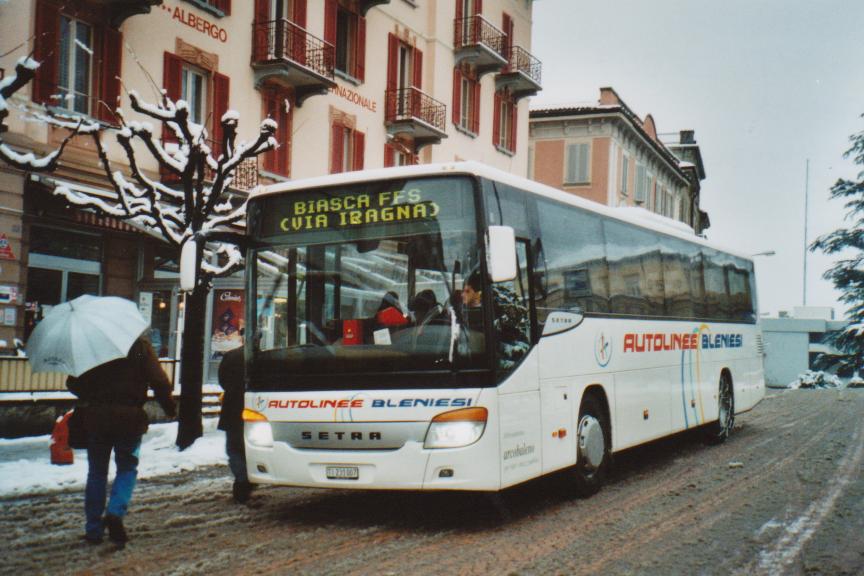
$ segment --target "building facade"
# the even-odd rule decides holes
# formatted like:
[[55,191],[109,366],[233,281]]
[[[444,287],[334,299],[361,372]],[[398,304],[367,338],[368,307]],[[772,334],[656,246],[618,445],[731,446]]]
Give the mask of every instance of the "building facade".
[[569,107],[534,109],[530,111],[529,161],[529,176],[537,181],[609,206],[637,206],[690,225],[698,235],[708,226],[707,215],[699,209],[700,186],[705,174],[699,149],[692,138],[684,145],[673,147],[663,143],[657,132],[654,120],[650,114],[641,120],[612,88],[600,88],[600,100],[595,104]]
[[[126,120],[143,120],[130,109],[129,91],[156,105],[164,94],[188,102],[191,120],[207,128],[213,150],[220,149],[219,120],[228,109],[240,113],[239,140],[254,140],[262,119],[276,119],[279,148],[241,166],[235,179],[234,192],[242,195],[258,185],[331,173],[413,163],[477,160],[523,176],[528,172],[528,101],[541,87],[541,63],[531,55],[532,0],[66,0],[24,0],[0,4],[0,36],[3,40],[0,70],[9,75],[18,59],[31,53],[41,63],[36,80],[13,96],[4,141],[17,151],[41,154],[56,148],[66,132],[32,120],[32,113],[51,110],[99,119],[107,129],[117,126],[116,106],[124,109]],[[182,326],[182,296],[178,290],[176,254],[166,243],[127,223],[73,208],[52,192],[58,184],[108,198],[112,196],[90,140],[79,136],[69,143],[58,171],[50,174],[25,174],[0,163],[0,340],[23,339],[51,306],[83,294],[120,295],[137,301],[154,326],[151,336],[161,355],[175,358],[179,347],[178,326]],[[212,356],[211,379],[222,348],[220,325],[242,321],[243,284],[240,276],[219,280],[213,292],[207,329]],[[116,169],[123,170],[129,159],[118,146],[108,146],[108,157]],[[159,164],[142,151],[139,164],[148,176],[159,179]]]

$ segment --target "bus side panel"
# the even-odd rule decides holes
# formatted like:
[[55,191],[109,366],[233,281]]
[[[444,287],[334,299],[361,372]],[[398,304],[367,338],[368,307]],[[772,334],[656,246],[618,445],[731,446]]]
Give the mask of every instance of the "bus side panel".
[[538,476],[541,472],[541,459],[542,455],[540,421],[540,395],[538,390],[511,394],[500,394],[499,399],[499,413],[501,464],[501,488],[511,486]]
[[565,379],[542,381],[540,394],[541,408],[542,457],[543,473],[547,473],[576,463],[576,428],[573,424],[574,387]]
[[616,405],[615,415],[617,438],[616,447],[620,449],[636,445],[649,440],[669,434],[671,430],[671,420],[669,396],[670,384],[670,368],[661,367],[649,369],[624,371],[614,374]]

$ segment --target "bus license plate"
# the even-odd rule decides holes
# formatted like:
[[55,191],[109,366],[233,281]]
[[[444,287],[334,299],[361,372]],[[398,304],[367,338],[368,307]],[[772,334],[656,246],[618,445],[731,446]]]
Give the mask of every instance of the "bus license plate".
[[350,466],[328,466],[326,469],[326,476],[328,479],[345,480],[354,480],[359,479],[359,468]]

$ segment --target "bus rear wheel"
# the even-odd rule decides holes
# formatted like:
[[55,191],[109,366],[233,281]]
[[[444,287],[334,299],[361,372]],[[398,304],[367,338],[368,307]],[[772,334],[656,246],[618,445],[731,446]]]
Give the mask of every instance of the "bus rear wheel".
[[730,435],[734,426],[735,415],[734,404],[734,390],[731,376],[728,371],[723,371],[720,378],[718,394],[718,420],[708,425],[705,429],[705,441],[709,444],[719,444],[725,441]]
[[600,403],[595,396],[591,395],[583,399],[580,409],[577,431],[577,461],[573,471],[576,493],[580,497],[588,497],[599,491],[605,481],[610,459],[610,439],[608,418]]

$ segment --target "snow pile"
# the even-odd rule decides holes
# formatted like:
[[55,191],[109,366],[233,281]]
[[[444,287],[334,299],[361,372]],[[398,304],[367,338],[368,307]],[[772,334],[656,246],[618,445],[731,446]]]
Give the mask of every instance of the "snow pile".
[[864,379],[857,372],[850,380],[847,385],[850,388],[864,388]]
[[[50,492],[69,489],[84,489],[88,466],[86,450],[74,450],[75,463],[71,465],[59,466],[50,464],[50,435],[13,439],[0,439],[0,497],[13,495]],[[138,478],[150,478],[208,466],[226,464],[224,433],[216,429],[216,419],[205,419],[204,424],[204,436],[183,452],[178,451],[174,443],[177,432],[177,422],[151,425],[142,442]],[[115,469],[112,455],[109,480],[114,477]]]
[[845,386],[841,380],[835,375],[819,371],[808,370],[799,375],[798,379],[788,384],[787,388],[792,389],[831,389],[844,388]]

